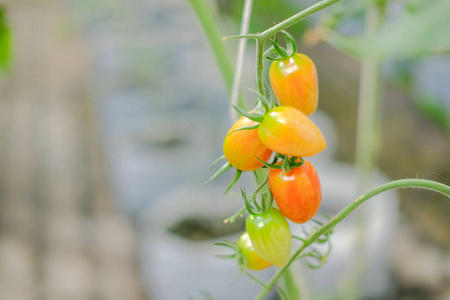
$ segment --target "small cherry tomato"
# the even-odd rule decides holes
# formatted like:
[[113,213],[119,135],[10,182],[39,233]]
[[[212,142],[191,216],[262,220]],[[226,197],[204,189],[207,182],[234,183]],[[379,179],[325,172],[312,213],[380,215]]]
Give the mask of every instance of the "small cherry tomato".
[[263,120],[258,127],[258,135],[261,142],[266,146],[272,150],[282,154],[303,157],[311,156],[320,152],[326,148],[326,142],[319,128],[302,112],[292,107],[286,106],[280,106],[272,109],[265,115]]
[[304,223],[312,219],[319,209],[321,201],[321,187],[318,175],[314,167],[309,162],[305,160],[302,166],[292,169],[290,173],[286,173],[281,169],[271,169],[269,175],[268,181],[270,189],[279,209],[284,216],[290,220],[297,223]]
[[310,115],[316,110],[318,102],[318,83],[316,67],[311,59],[305,55],[300,53],[296,53],[288,59],[284,60],[274,61],[271,65],[269,73],[270,81],[273,91],[280,104],[283,106],[291,106],[297,108],[305,114]]
[[230,132],[238,128],[256,125],[257,123],[243,116],[235,122],[228,132],[223,145],[223,151],[226,158],[231,165],[237,169],[243,171],[253,171],[262,167],[262,163],[255,158],[255,156],[266,162],[273,152],[261,142],[258,137],[258,130],[256,129],[235,131],[230,134]]
[[265,213],[257,215],[249,215],[246,220],[246,228],[253,246],[256,252],[261,258],[270,263],[281,267],[286,265],[290,258],[291,246],[291,234],[288,223],[285,218],[278,209],[271,207]]
[[250,269],[255,270],[261,270],[266,268],[270,266],[271,264],[261,258],[256,252],[254,248],[247,232],[244,232],[240,237],[237,242],[237,245],[241,251],[242,254],[245,259],[246,266]]

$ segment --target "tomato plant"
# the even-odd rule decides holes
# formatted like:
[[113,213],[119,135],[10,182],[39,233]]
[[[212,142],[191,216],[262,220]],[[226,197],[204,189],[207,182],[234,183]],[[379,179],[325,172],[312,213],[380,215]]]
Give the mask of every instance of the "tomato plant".
[[249,237],[248,232],[244,232],[239,238],[237,242],[237,245],[240,250],[245,261],[245,265],[250,269],[255,270],[261,270],[266,268],[270,266],[271,264],[260,257],[256,252]]
[[243,116],[235,122],[228,132],[223,145],[223,150],[225,157],[232,166],[241,171],[253,171],[262,167],[262,163],[255,158],[255,156],[264,161],[268,160],[272,154],[272,150],[265,146],[259,139],[257,129],[233,131],[239,128],[256,125],[257,123]]
[[303,157],[311,156],[320,152],[326,148],[326,142],[319,128],[302,112],[292,107],[286,106],[280,106],[272,109],[265,115],[258,128],[258,135],[261,142],[266,146],[272,150],[282,154]]
[[302,166],[294,168],[288,173],[284,172],[283,169],[271,169],[269,175],[268,181],[270,189],[278,207],[285,217],[294,222],[299,223],[304,223],[312,219],[317,212],[321,202],[321,187],[318,175],[314,167],[308,161],[304,161]]
[[316,110],[318,102],[318,83],[316,67],[311,59],[305,55],[300,53],[296,53],[287,59],[274,61],[271,65],[269,72],[271,86],[274,94],[282,106],[291,106],[297,108],[305,114],[310,115]]
[[251,241],[256,252],[259,256],[268,262],[277,266],[285,266],[290,258],[291,246],[291,234],[289,226],[285,218],[278,209],[272,207],[262,214],[249,215],[246,220],[246,228]]

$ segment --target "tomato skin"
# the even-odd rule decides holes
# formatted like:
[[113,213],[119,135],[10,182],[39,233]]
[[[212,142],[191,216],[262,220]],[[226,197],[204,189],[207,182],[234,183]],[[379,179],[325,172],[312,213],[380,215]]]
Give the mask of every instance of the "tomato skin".
[[283,106],[291,106],[297,108],[305,114],[308,115],[312,114],[316,109],[318,104],[318,83],[316,67],[311,59],[307,56],[300,53],[296,53],[287,60],[275,61],[272,63],[269,71],[270,82],[274,93],[279,102]]
[[259,256],[266,261],[274,265],[282,267],[286,265],[290,258],[291,246],[291,233],[287,221],[277,208],[270,207],[264,214],[256,215],[249,215],[246,220],[246,228],[254,249]]
[[237,244],[243,255],[246,260],[246,265],[249,269],[256,270],[261,270],[266,268],[270,266],[271,264],[261,258],[256,252],[254,248],[247,232],[244,232],[239,238],[237,242]]
[[273,152],[263,144],[259,139],[257,129],[236,131],[230,134],[230,132],[238,128],[256,125],[257,123],[243,116],[235,122],[228,132],[224,140],[223,149],[224,154],[229,163],[234,167],[242,171],[253,171],[262,167],[262,163],[255,158],[255,156],[266,162]]
[[319,209],[321,201],[321,187],[318,175],[314,167],[309,162],[305,160],[302,166],[292,169],[290,173],[286,173],[281,169],[271,169],[269,175],[268,181],[270,189],[279,209],[285,217],[294,222],[299,223],[304,223],[312,219]]
[[305,157],[314,155],[320,152],[326,148],[326,142],[319,128],[304,114],[295,108],[287,106],[280,106],[272,109],[267,113],[258,128],[258,135],[261,142],[270,149],[279,153],[289,155],[301,157]]

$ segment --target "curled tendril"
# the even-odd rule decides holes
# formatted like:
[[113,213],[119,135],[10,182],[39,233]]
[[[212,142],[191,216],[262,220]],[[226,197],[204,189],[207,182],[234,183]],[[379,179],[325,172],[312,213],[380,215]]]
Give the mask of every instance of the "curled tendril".
[[[331,252],[332,246],[330,239],[330,237],[333,232],[334,231],[330,230],[325,233],[315,240],[314,244],[307,247],[302,254],[297,257],[297,259],[301,259],[308,267],[313,269],[317,269],[324,265],[328,257]],[[303,242],[301,243],[306,243],[309,236],[315,233],[320,227],[315,226],[308,232],[303,225],[301,227],[302,232],[306,238],[301,237],[294,235],[291,237]],[[325,254],[313,245],[326,245],[327,247]],[[323,222],[313,219],[312,221],[319,226],[323,226]],[[327,219],[330,219],[327,215],[320,213]]]
[[317,269],[323,266],[327,260],[330,253],[331,253],[332,247],[331,241],[327,240],[327,248],[326,252],[322,254],[318,249],[312,246],[309,247],[310,251],[307,252],[302,255],[299,256],[299,260],[303,258],[304,263],[310,268],[315,269]]

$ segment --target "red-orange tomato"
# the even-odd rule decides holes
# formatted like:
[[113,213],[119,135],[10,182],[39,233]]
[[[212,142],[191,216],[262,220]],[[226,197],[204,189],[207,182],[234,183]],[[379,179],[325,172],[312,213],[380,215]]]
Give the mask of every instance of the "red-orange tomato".
[[300,53],[296,53],[287,60],[275,61],[271,65],[269,73],[271,86],[276,97],[281,105],[295,107],[307,115],[311,114],[316,110],[318,102],[318,83],[316,67],[311,59],[305,55]]
[[281,169],[271,169],[269,175],[268,184],[279,209],[286,218],[297,223],[304,223],[312,219],[319,209],[321,201],[321,187],[318,175],[314,167],[309,162],[305,161],[301,167],[294,168],[291,172],[286,173]]
[[258,127],[258,135],[261,142],[266,146],[272,150],[282,154],[303,157],[311,156],[320,152],[326,148],[326,142],[319,128],[304,114],[300,111],[290,106],[280,106],[272,109],[265,115],[263,120]]
[[235,122],[228,132],[223,145],[223,151],[226,158],[233,167],[242,171],[253,171],[262,167],[262,163],[255,158],[255,156],[266,162],[270,158],[272,151],[261,142],[258,137],[258,129],[236,131],[230,134],[230,132],[238,128],[256,125],[257,123],[245,117],[242,117]]

